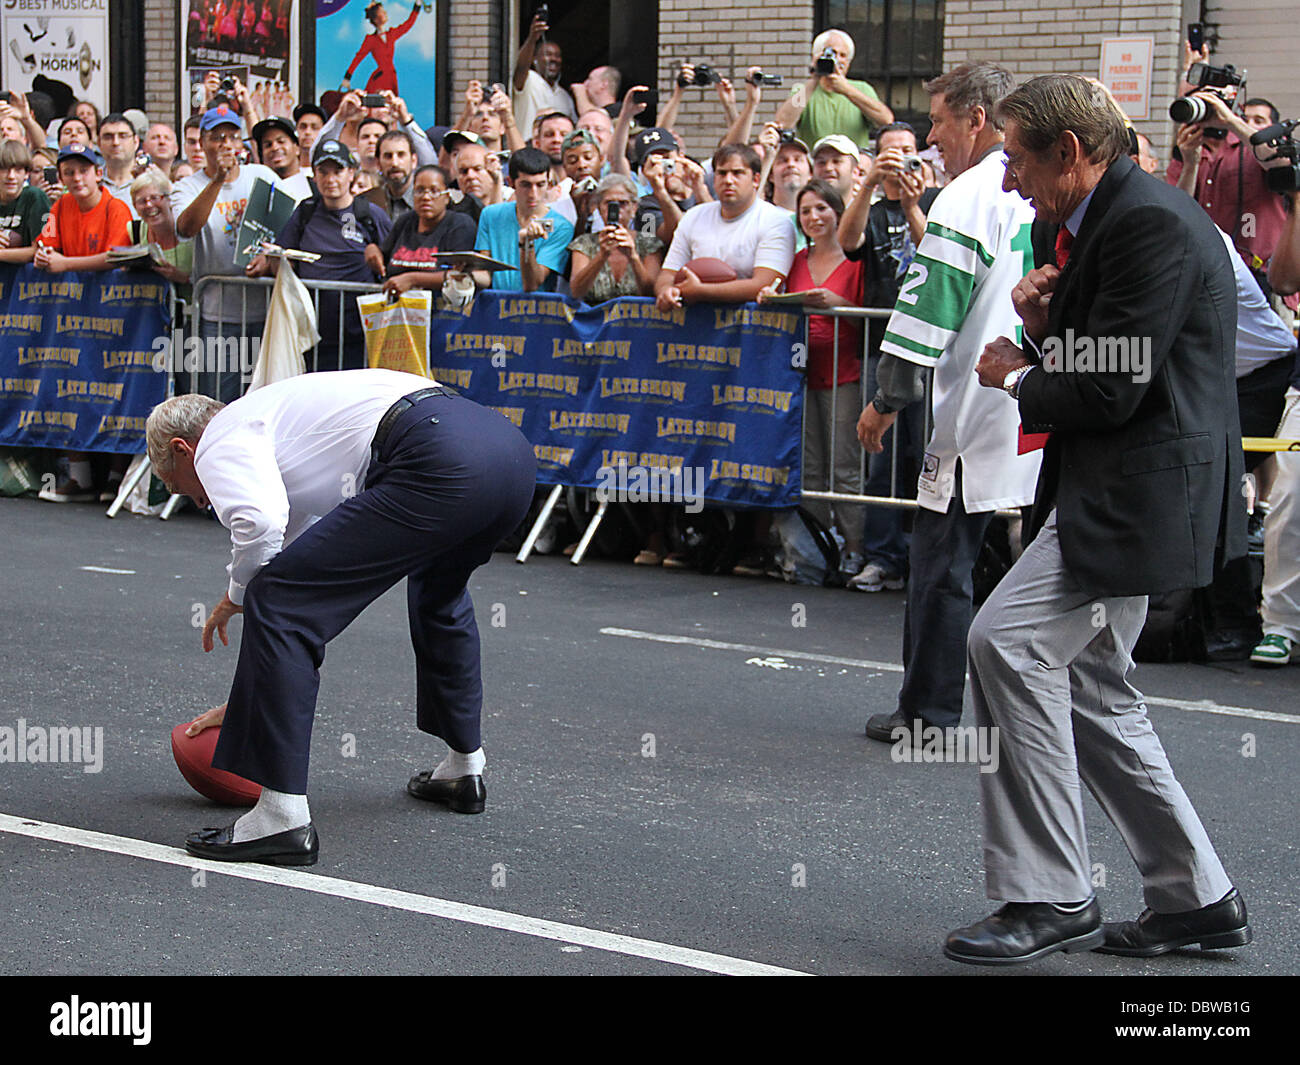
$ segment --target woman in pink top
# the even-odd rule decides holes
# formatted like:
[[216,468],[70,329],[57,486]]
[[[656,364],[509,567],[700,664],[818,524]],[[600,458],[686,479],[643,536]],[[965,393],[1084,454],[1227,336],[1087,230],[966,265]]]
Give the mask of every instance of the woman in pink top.
[[[863,337],[863,319],[826,317],[816,312],[822,308],[861,306],[863,263],[848,261],[836,236],[845,205],[836,190],[824,180],[814,179],[798,192],[795,205],[797,223],[809,244],[795,255],[785,286],[788,293],[801,293],[808,316],[809,357],[807,379],[802,484],[806,490],[827,491],[829,467],[834,466],[833,491],[860,495],[862,458],[855,429],[863,404],[861,389]],[[865,515],[862,505],[835,504],[833,519],[845,541],[844,571],[861,566],[861,545]],[[808,500],[804,505],[829,527],[832,522],[832,506]],[[759,294],[759,302],[776,290],[765,290]]]

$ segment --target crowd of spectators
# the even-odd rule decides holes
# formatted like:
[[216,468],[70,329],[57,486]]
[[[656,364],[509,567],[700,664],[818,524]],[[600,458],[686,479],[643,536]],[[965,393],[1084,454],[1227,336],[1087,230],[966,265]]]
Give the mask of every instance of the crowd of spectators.
[[[264,114],[271,99],[238,83],[224,91],[214,73],[203,83],[202,104],[177,130],[136,110],[104,115],[82,100],[60,112],[40,93],[0,97],[0,260],[52,271],[107,269],[110,246],[148,242],[159,250],[155,270],[185,296],[199,279],[273,275],[280,260],[259,254],[244,266],[234,242],[256,180],[265,180],[297,204],[277,243],[321,256],[295,268],[302,277],[379,284],[392,294],[419,288],[438,293],[449,274],[439,253],[479,250],[511,268],[460,277],[494,289],[557,292],[591,305],[626,296],[653,297],[661,307],[799,296],[810,317],[804,488],[853,495],[913,497],[926,439],[923,405],[901,411],[880,455],[862,456],[853,427],[865,401],[876,393],[884,318],[830,318],[816,312],[839,307],[892,308],[925,233],[929,210],[946,180],[938,139],[898,120],[869,83],[847,77],[856,42],[837,29],[811,41],[809,77],[774,91],[756,66],[744,70],[743,98],[727,77],[715,79],[724,116],[713,142],[687,145],[678,119],[691,104],[696,67],[682,62],[662,104],[649,86],[625,86],[619,70],[605,64],[565,87],[563,51],[539,16],[532,21],[506,85],[471,80],[459,93],[452,127],[427,126],[391,88],[381,88],[382,107],[347,87],[281,114]],[[1178,129],[1172,161],[1162,165],[1146,135],[1134,133],[1135,158],[1143,169],[1184,189],[1204,206],[1237,256],[1244,306],[1259,295],[1238,336],[1238,396],[1246,435],[1272,436],[1294,391],[1296,289],[1300,289],[1300,237],[1291,198],[1274,193],[1248,137],[1281,117],[1267,99],[1253,98],[1234,111],[1215,93],[1202,93],[1208,117]],[[1230,569],[1214,590],[1220,627],[1238,652],[1245,642],[1263,658],[1288,658],[1300,640],[1300,581],[1277,556],[1295,535],[1294,470],[1273,484],[1279,462],[1251,457],[1255,541],[1271,543],[1265,608],[1263,643],[1248,572]],[[839,537],[844,582],[861,591],[899,590],[907,580],[909,518],[905,510],[808,502],[807,509]],[[263,288],[207,285],[199,317],[202,336],[253,339],[265,315]],[[360,366],[360,324],[352,301],[321,304],[319,366]],[[43,498],[67,501],[97,498],[87,456],[73,454]],[[761,524],[736,572],[771,572],[766,527]],[[676,564],[660,518],[637,562]],[[197,386],[227,401],[239,393],[239,372],[207,374]],[[732,277],[700,277],[692,263],[720,259]]]

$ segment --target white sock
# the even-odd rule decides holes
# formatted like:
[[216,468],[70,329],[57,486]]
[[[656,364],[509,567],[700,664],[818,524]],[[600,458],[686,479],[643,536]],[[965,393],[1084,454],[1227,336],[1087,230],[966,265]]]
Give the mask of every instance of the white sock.
[[240,843],[257,839],[307,825],[311,820],[306,796],[282,793],[263,787],[259,800],[253,808],[234,823],[233,842]]
[[453,779],[471,775],[481,775],[485,766],[485,756],[481,747],[475,751],[465,754],[451,750],[448,755],[433,771],[432,778],[440,780]]
[[69,462],[69,472],[70,478],[83,488],[89,488],[93,479],[90,462],[86,460],[75,460]]

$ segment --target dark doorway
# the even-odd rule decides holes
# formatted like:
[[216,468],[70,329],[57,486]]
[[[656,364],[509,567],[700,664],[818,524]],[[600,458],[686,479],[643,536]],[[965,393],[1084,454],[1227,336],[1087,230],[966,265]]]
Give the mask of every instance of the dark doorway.
[[[623,0],[549,0],[551,38],[560,44],[563,54],[562,85],[567,89],[571,84],[583,80],[594,67],[608,64],[617,68],[622,74],[623,91],[635,84],[657,86],[658,20],[658,0],[638,0],[634,4]],[[525,37],[538,3],[534,0],[518,0],[519,35],[508,61],[511,69],[519,46]]]

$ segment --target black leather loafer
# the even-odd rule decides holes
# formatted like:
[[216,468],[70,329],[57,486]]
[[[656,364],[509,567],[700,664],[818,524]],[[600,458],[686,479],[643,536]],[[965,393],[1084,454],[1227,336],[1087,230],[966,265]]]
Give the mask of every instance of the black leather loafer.
[[1159,914],[1147,908],[1136,921],[1108,923],[1104,926],[1104,944],[1094,949],[1100,953],[1138,957],[1150,957],[1195,944],[1206,950],[1230,948],[1249,944],[1253,939],[1244,902],[1235,888],[1219,901],[1200,909],[1171,914]]
[[311,823],[305,826],[242,843],[233,842],[233,824],[222,828],[211,828],[192,833],[186,839],[185,849],[190,855],[219,861],[242,862],[255,862],[278,865],[301,866],[314,864],[318,858],[319,844],[317,832]]
[[868,718],[865,730],[867,736],[875,740],[891,744],[895,742],[893,730],[897,728],[912,729],[912,722],[900,709],[891,714],[877,714]]
[[944,948],[944,956],[962,963],[992,966],[1021,964],[1035,960],[1057,951],[1069,953],[1091,950],[1101,944],[1104,938],[1099,905],[1095,897],[1077,913],[1062,913],[1049,903],[1008,903],[981,922],[949,933]]
[[438,780],[432,778],[432,769],[419,772],[409,780],[407,787],[408,794],[421,799],[445,804],[453,811],[465,814],[481,814],[485,808],[486,791],[481,775],[469,775],[459,778]]

